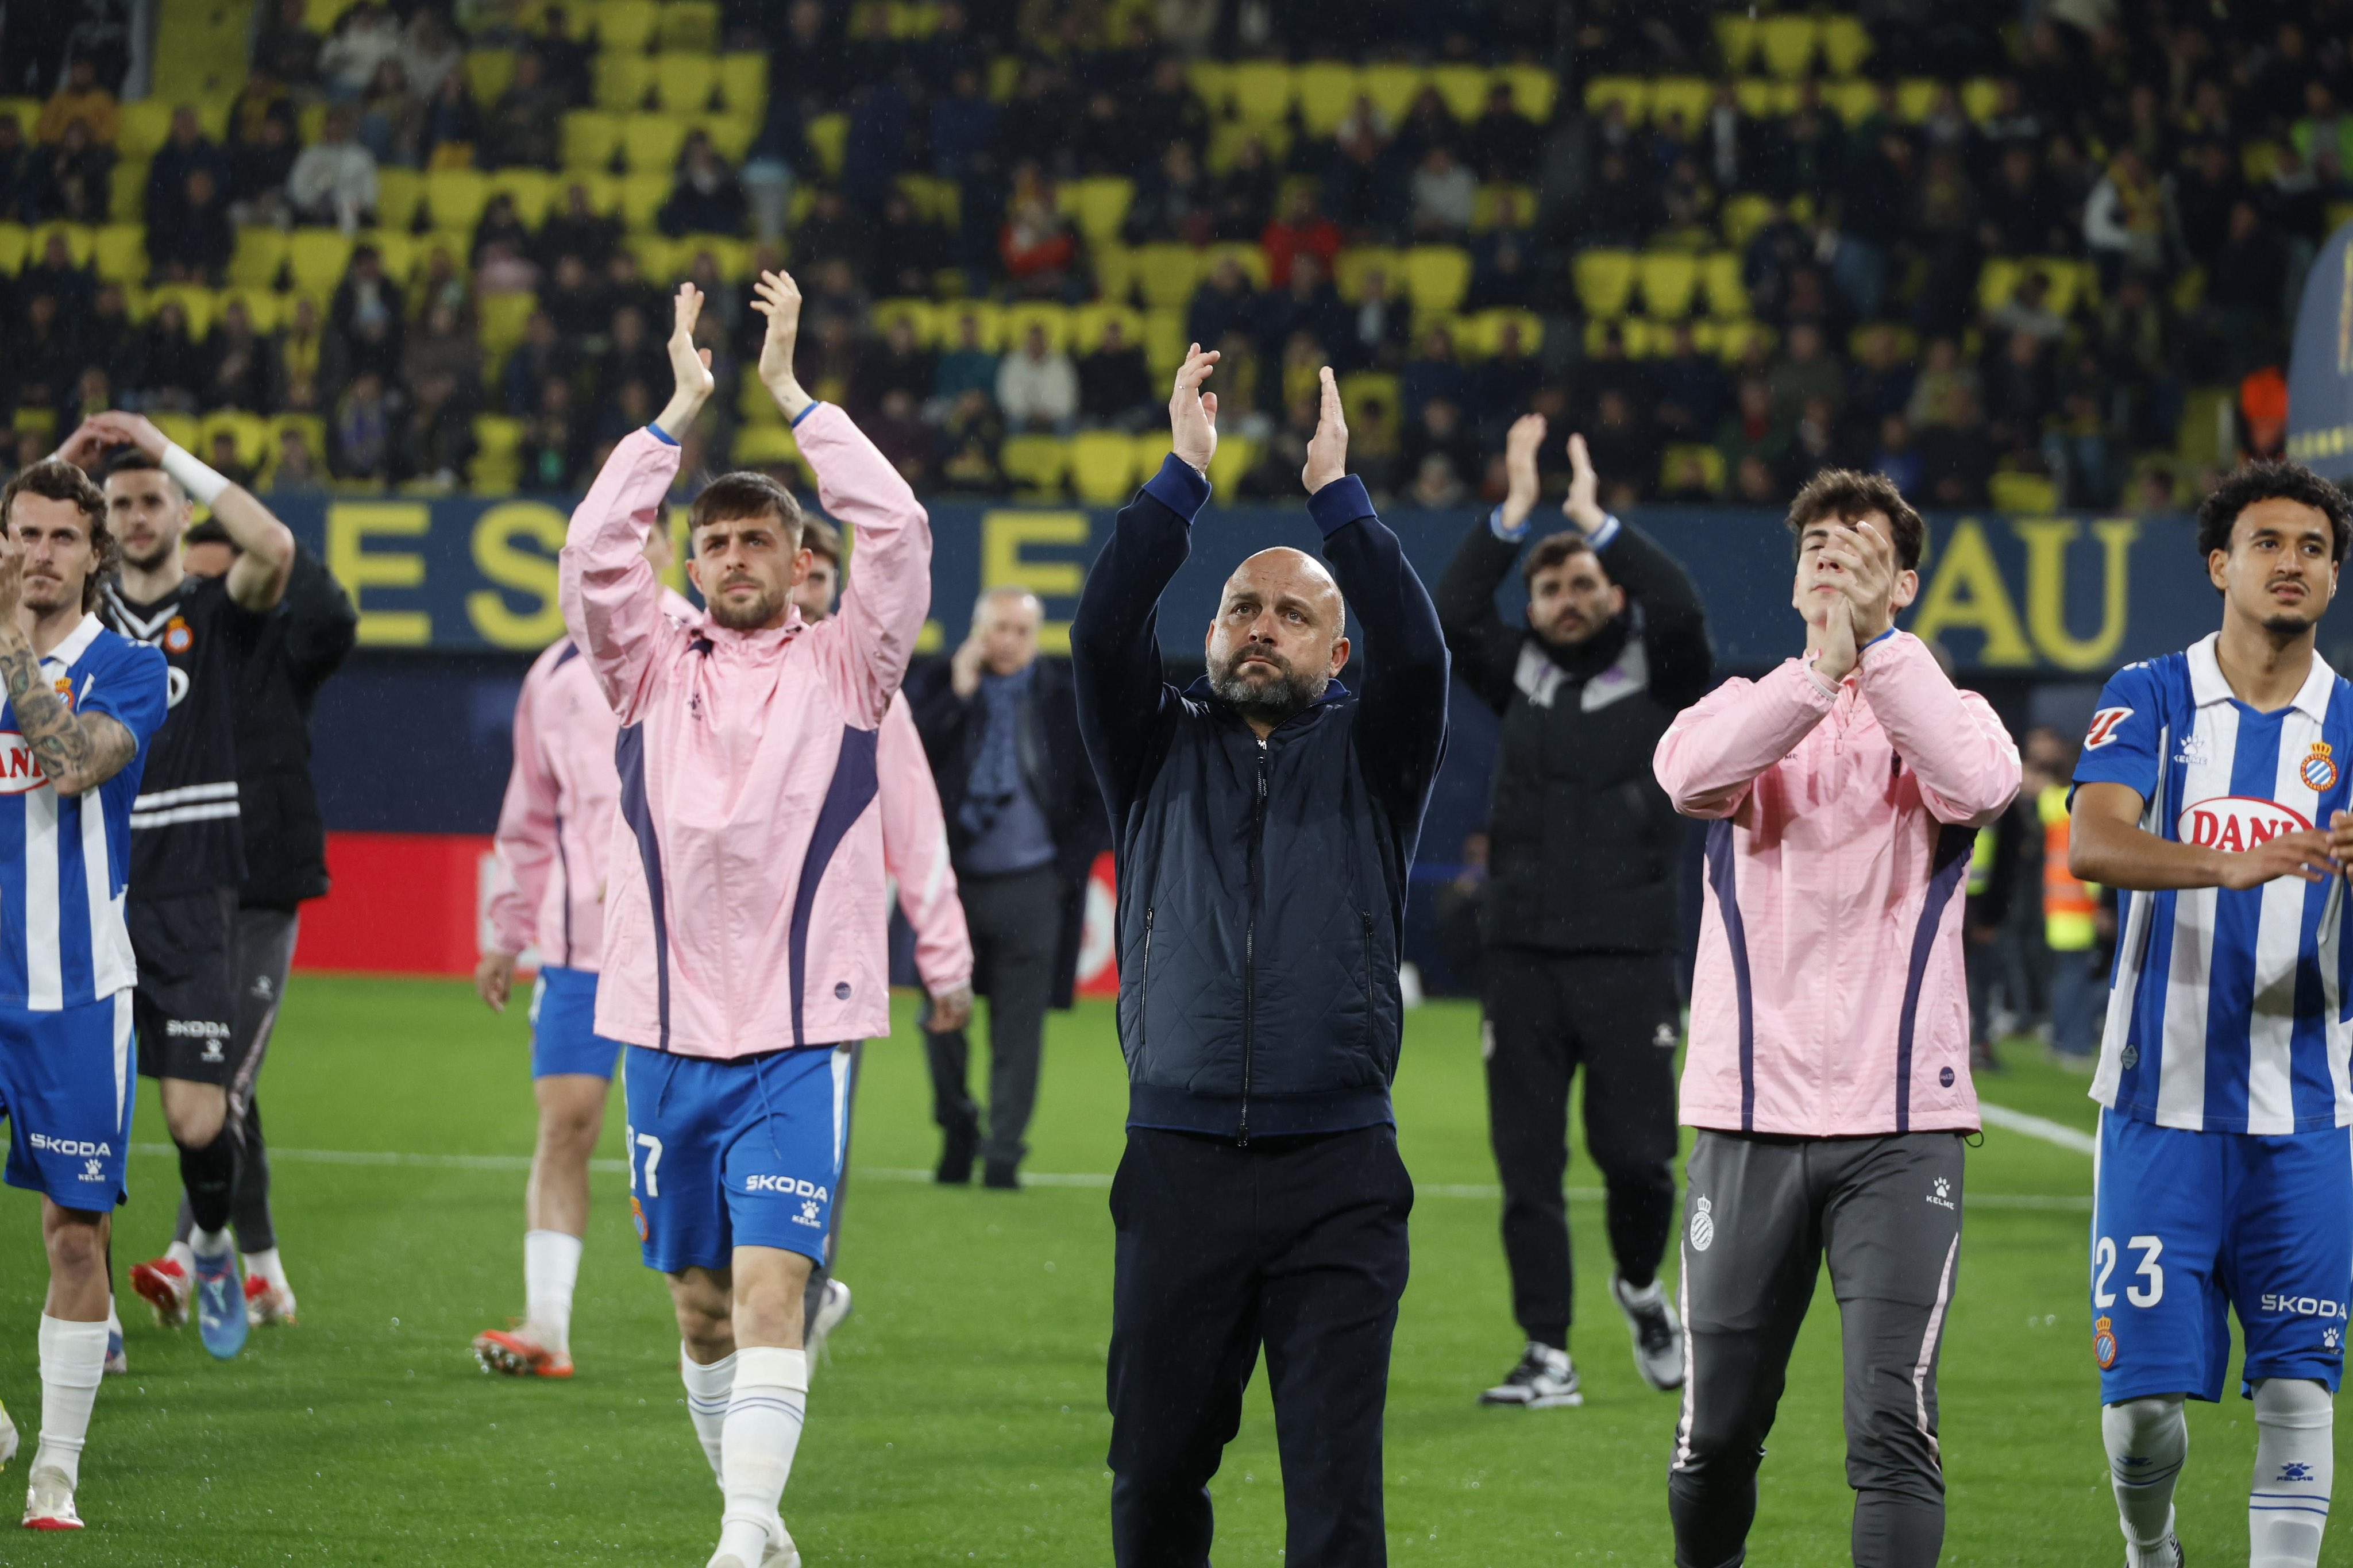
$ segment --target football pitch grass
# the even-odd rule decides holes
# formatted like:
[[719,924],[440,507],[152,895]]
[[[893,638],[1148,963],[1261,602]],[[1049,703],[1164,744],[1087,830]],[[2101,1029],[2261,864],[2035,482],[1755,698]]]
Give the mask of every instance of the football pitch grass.
[[[167,1240],[177,1182],[151,1091],[143,1095],[115,1257],[132,1373],[102,1389],[81,1474],[82,1534],[38,1536],[12,1528],[39,1407],[34,1331],[44,1282],[35,1200],[11,1188],[0,1199],[0,1394],[25,1432],[27,1451],[0,1477],[0,1563],[702,1564],[715,1541],[720,1500],[686,1419],[666,1292],[636,1261],[614,1096],[575,1313],[575,1382],[521,1384],[480,1373],[467,1342],[521,1309],[523,1167],[533,1131],[522,1009],[494,1020],[462,984],[300,977],[291,987],[260,1097],[278,1154],[277,1216],[303,1321],[258,1331],[234,1364],[211,1362],[191,1329],[166,1334],[126,1288],[128,1268]],[[1124,1085],[1107,1004],[1052,1018],[1028,1191],[940,1190],[923,1178],[936,1152],[922,1056],[903,997],[895,1038],[869,1047],[858,1106],[841,1268],[858,1305],[818,1373],[784,1513],[809,1564],[1108,1563],[1105,1390],[1112,1237],[1105,1192],[1120,1150]],[[1388,1536],[1398,1564],[1670,1563],[1663,1480],[1677,1405],[1639,1383],[1608,1288],[1596,1173],[1580,1152],[1571,1169],[1584,1408],[1535,1413],[1480,1408],[1474,1399],[1517,1355],[1497,1234],[1474,1009],[1448,1002],[1410,1013],[1398,1097],[1402,1148],[1417,1184],[1412,1279],[1397,1336],[1387,1423]],[[2105,1476],[2084,1291],[2091,1159],[2082,1151],[1995,1126],[1968,1158],[1966,1235],[1942,1369],[1949,1564],[2112,1565],[2123,1557]],[[1820,1287],[1767,1458],[1750,1560],[1762,1567],[1848,1562],[1834,1301]],[[2179,1515],[2191,1563],[2243,1563],[2253,1420],[2235,1393],[2221,1407],[2196,1405]],[[1281,1563],[1280,1468],[1262,1373],[1215,1487],[1219,1565]],[[2021,1044],[2011,1072],[1981,1084],[1989,1101],[2089,1131],[2082,1082],[2043,1068]],[[2353,1564],[2341,1524],[2323,1560]]]

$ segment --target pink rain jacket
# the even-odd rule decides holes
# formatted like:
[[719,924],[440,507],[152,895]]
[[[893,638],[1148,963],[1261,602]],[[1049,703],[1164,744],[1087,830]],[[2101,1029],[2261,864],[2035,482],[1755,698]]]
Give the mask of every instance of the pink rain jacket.
[[1919,639],[1899,631],[1872,644],[1834,696],[1802,660],[1791,659],[1758,681],[1729,680],[1674,721],[1654,752],[1655,774],[1680,813],[1708,821],[1706,888],[1680,1107],[1683,1122],[1700,1128],[1820,1137],[1978,1128],[1978,1106],[1969,1072],[1961,896],[1976,826],[1995,821],[2019,791],[2021,767],[2014,742],[1982,697],[1955,689]]
[[618,721],[619,803],[609,860],[596,1032],[630,1044],[716,1058],[880,1037],[888,1034],[885,875],[878,793],[878,734],[929,607],[929,521],[906,483],[838,407],[818,404],[795,427],[800,451],[817,473],[822,508],[855,531],[858,569],[837,616],[813,627],[791,612],[780,628],[735,633],[704,620],[682,626],[661,614],[659,584],[640,546],[662,510],[680,460],[676,445],[646,429],[618,444],[572,520],[560,566],[564,616]]

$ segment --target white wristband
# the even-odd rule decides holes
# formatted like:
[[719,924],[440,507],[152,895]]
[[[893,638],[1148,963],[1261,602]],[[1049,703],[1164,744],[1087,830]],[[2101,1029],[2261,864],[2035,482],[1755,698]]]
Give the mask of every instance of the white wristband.
[[233,482],[177,444],[167,441],[160,460],[161,467],[195,500],[209,507]]

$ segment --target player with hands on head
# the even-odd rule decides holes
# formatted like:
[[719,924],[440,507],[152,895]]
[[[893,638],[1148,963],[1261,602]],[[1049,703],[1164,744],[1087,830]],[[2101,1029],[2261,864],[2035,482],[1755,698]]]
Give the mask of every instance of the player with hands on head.
[[[115,554],[104,493],[72,463],[54,458],[33,463],[0,489],[0,680],[7,700],[0,719],[0,769],[11,782],[0,797],[0,1116],[9,1127],[5,1183],[41,1194],[41,1236],[50,1274],[37,1335],[42,1415],[22,1522],[39,1531],[81,1529],[75,1496],[90,1420],[109,1355],[111,1296],[108,1262],[112,1212],[127,1196],[126,1172],[135,1097],[129,1092],[135,966],[122,906],[132,853],[131,819],[151,738],[164,721],[168,702],[164,658],[107,630],[91,610]],[[0,1464],[15,1454],[19,1436],[0,1412]]]
[[837,615],[811,626],[792,602],[812,564],[799,500],[767,474],[741,470],[712,479],[689,508],[690,571],[707,607],[683,625],[668,615],[644,540],[664,517],[683,435],[714,390],[708,357],[692,341],[703,299],[691,283],[677,289],[669,349],[676,386],[657,422],[620,440],[572,520],[558,568],[565,624],[618,723],[619,811],[607,867],[595,1034],[622,1042],[633,1212],[646,1264],[667,1277],[676,1313],[690,1416],[725,1498],[713,1568],[791,1568],[799,1559],[778,1512],[807,1408],[805,1288],[827,1249],[848,1112],[848,1043],[890,1032],[882,836],[877,801],[877,738],[929,609],[930,524],[906,482],[838,407],[811,399],[792,366],[802,297],[789,274],[762,272],[752,305],[768,322],[758,374],[794,430],[824,509],[856,531],[858,569]]
[[1885,476],[1833,469],[1814,476],[1793,499],[1787,521],[1798,555],[1791,602],[1807,625],[1807,650],[1757,680],[1729,679],[1677,717],[1655,749],[1654,772],[1676,810],[1707,824],[1705,893],[1681,1097],[1682,1121],[1698,1130],[1687,1168],[1681,1277],[1689,1373],[1668,1486],[1678,1568],[1717,1568],[1742,1561],[1756,1509],[1757,1471],[1798,1333],[1826,1258],[1841,1319],[1848,1479],[1856,1494],[1852,1542],[1856,1568],[1921,1568],[1938,1560],[1946,1522],[1935,1382],[1962,1232],[1965,1142],[1980,1125],[1969,1067],[1960,889],[1977,830],[2006,811],[2021,784],[2019,751],[1986,700],[1955,687],[1926,644],[1893,625],[1917,593],[1926,524]]
[[[1481,1403],[1531,1410],[1576,1406],[1585,1395],[1569,1348],[1575,1283],[1563,1180],[1568,1153],[1570,1088],[1583,1074],[1586,1146],[1604,1175],[1610,1300],[1627,1324],[1638,1374],[1654,1390],[1679,1388],[1684,1376],[1681,1323],[1658,1274],[1674,1222],[1677,1131],[1673,1047],[1681,1034],[1677,867],[1686,830],[1651,772],[1651,753],[1678,712],[1706,692],[1713,668],[1704,612],[1688,575],[1668,552],[1598,505],[1599,482],[1583,437],[1571,434],[1565,529],[1535,531],[1546,416],[1529,413],[1513,423],[1505,440],[1506,497],[1468,527],[1434,595],[1459,679],[1498,715],[1499,734],[1489,816],[1491,878],[1481,907],[1479,970],[1491,1141],[1504,1196],[1502,1231],[1523,1355]],[[1496,598],[1515,565],[1527,591],[1525,626],[1505,619]]]
[[2074,772],[2068,867],[2077,878],[2121,889],[2112,992],[2092,1096],[2101,1106],[2090,1268],[2093,1356],[2101,1373],[2102,1426],[2129,1568],[2175,1568],[2181,1560],[2172,1501],[2187,1444],[2185,1399],[2221,1399],[2234,1311],[2245,1343],[2240,1391],[2252,1401],[2257,1444],[2247,1523],[2253,1568],[2311,1568],[2318,1562],[2333,1477],[2333,1402],[2342,1376],[2345,1291],[2353,1255],[2353,1029],[2346,1018],[2344,955],[2353,952],[2344,869],[2353,863],[2353,687],[2316,653],[2316,636],[2353,539],[2347,497],[2327,479],[2292,463],[2242,467],[2200,505],[2197,541],[2206,578],[2221,597],[2221,628],[2181,652],[2126,667],[2104,688]]

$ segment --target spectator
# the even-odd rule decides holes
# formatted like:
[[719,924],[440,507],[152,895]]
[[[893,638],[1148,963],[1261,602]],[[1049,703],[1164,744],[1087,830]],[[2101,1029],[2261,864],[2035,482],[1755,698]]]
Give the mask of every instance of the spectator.
[[352,103],[363,97],[378,79],[378,67],[401,56],[405,43],[398,23],[387,6],[372,0],[364,0],[343,13],[319,53],[319,67],[331,103]]
[[860,426],[885,458],[913,487],[922,489],[931,486],[931,457],[934,443],[933,431],[923,420],[915,395],[906,389],[895,387],[885,394],[874,412]]
[[[78,356],[85,370],[96,369],[112,384],[129,384],[133,372],[140,329],[130,319],[125,291],[121,285],[107,283],[98,289],[87,313],[78,324],[74,335]],[[111,405],[100,403],[93,412],[104,412]]]
[[227,193],[231,174],[227,158],[219,147],[204,135],[195,110],[184,104],[174,110],[167,140],[150,162],[143,202],[143,219],[152,240],[156,232],[174,227],[186,213],[187,176],[200,168],[212,176],[215,193]]
[[405,331],[405,312],[400,292],[383,268],[380,252],[371,244],[355,247],[349,268],[329,304],[328,341],[336,357],[335,379],[365,373],[375,374],[381,384],[389,382],[398,370]]
[[1287,288],[1262,297],[1261,338],[1270,356],[1297,335],[1303,334],[1316,346],[1316,363],[1310,371],[1331,361],[1335,347],[1345,342],[1352,328],[1345,310],[1314,255],[1303,254],[1294,258]]
[[[669,291],[647,280],[642,275],[638,258],[631,249],[617,248],[606,260],[601,291],[604,308],[608,314],[626,307],[637,310],[643,324],[669,321],[671,311]],[[649,385],[663,384],[658,378],[651,378]]]
[[862,425],[867,415],[878,410],[884,396],[894,389],[906,391],[919,407],[934,395],[938,374],[938,356],[921,343],[913,320],[904,314],[892,317],[884,331],[881,348],[863,356],[851,389],[850,409]]
[[69,324],[84,315],[97,290],[96,279],[89,268],[74,260],[64,233],[53,229],[43,238],[40,260],[24,269],[16,280],[18,297],[27,300],[43,292],[53,296]]
[[1978,507],[1985,502],[1987,483],[1994,468],[1994,453],[1979,414],[1977,392],[1972,384],[1957,380],[1943,383],[1936,421],[1919,430],[1918,445],[1926,494],[1932,506],[1948,508]]
[[[1207,150],[1210,133],[1209,112],[1187,79],[1183,60],[1170,54],[1157,60],[1146,88],[1131,101],[1130,115],[1134,123],[1136,144],[1145,150],[1166,149],[1172,142],[1187,142],[1197,156]],[[1132,168],[1119,172],[1131,174],[1137,172]]]
[[492,196],[475,229],[470,248],[470,262],[477,292],[485,295],[532,291],[537,282],[538,269],[529,258],[534,242],[531,232],[522,224],[512,195],[505,191]]
[[1772,478],[1768,489],[1780,489],[1779,470],[1789,454],[1789,437],[1786,426],[1775,417],[1775,400],[1768,383],[1752,375],[1738,383],[1734,410],[1720,426],[1715,441],[1727,471],[1736,475],[1749,460],[1763,464]]
[[548,83],[563,95],[565,104],[575,109],[588,103],[591,88],[591,62],[596,52],[592,45],[575,33],[571,15],[563,5],[547,5],[542,12],[540,30],[531,47],[542,58]]
[[1770,379],[1777,421],[1786,426],[1793,421],[1808,398],[1825,397],[1836,408],[1845,397],[1845,374],[1830,355],[1822,331],[1811,322],[1792,326],[1788,337],[1788,356],[1773,370]]
[[1407,500],[1414,506],[1435,510],[1453,510],[1463,505],[1470,500],[1471,492],[1455,465],[1445,454],[1433,450],[1423,454],[1407,494]]
[[324,482],[307,438],[300,429],[289,426],[279,432],[276,458],[268,481],[270,490],[281,494],[323,489]]
[[1952,388],[1965,387],[1974,406],[1978,388],[1978,372],[1962,362],[1958,344],[1952,338],[1939,338],[1931,342],[1922,373],[1916,377],[1905,415],[1915,430],[1947,420],[1955,405]]
[[839,188],[819,187],[808,215],[793,234],[796,258],[807,258],[807,264],[837,259],[845,261],[862,276],[872,266],[876,237],[872,224],[860,211],[849,205]]
[[1457,482],[1467,489],[1472,475],[1478,471],[1478,450],[1472,433],[1465,426],[1460,405],[1446,397],[1432,397],[1421,405],[1417,415],[1410,416],[1398,455],[1404,473],[1412,476],[1411,484],[1426,483],[1430,463],[1435,459],[1448,467]]
[[325,329],[316,304],[309,296],[296,295],[292,309],[292,321],[278,336],[272,359],[273,403],[280,410],[309,413],[320,410],[323,404],[322,379],[325,362]]
[[1683,321],[1672,329],[1671,352],[1657,362],[1651,369],[1656,422],[1664,439],[1679,442],[1709,441],[1733,406],[1731,387],[1718,359],[1698,349],[1693,325]]
[[1157,391],[1147,369],[1142,349],[1128,338],[1125,327],[1117,316],[1106,319],[1100,341],[1077,362],[1081,415],[1088,424],[1134,432],[1142,429],[1156,415]]
[[254,329],[246,301],[231,297],[205,341],[206,373],[202,404],[206,410],[233,409],[252,413],[267,412],[272,407],[269,345]]
[[1036,163],[1025,162],[1015,170],[1013,185],[998,237],[998,257],[1015,296],[1029,298],[1057,298],[1068,292],[1078,253],[1077,238],[1058,209],[1052,188]]
[[1449,145],[1433,145],[1423,155],[1410,181],[1412,225],[1417,238],[1432,242],[1459,241],[1467,236],[1473,217],[1477,194],[1477,180],[1469,168],[1461,163]]
[[2284,355],[2285,325],[2293,307],[2288,297],[2289,263],[2284,245],[2263,223],[2252,201],[2242,198],[2231,209],[2227,237],[2208,281],[2206,304],[2215,314],[2219,339],[2232,349],[2225,361],[2235,371],[2242,371]]
[[1356,243],[1387,243],[1403,232],[1408,221],[1407,193],[1384,157],[1388,139],[1379,112],[1362,99],[1335,137],[1334,156],[1326,174],[1324,207]]
[[1226,172],[1212,178],[1214,214],[1212,221],[1213,239],[1226,243],[1256,243],[1276,205],[1277,173],[1262,139],[1253,136],[1244,142]]
[[1598,416],[1598,397],[1601,392],[1614,387],[1626,393],[1630,404],[1640,408],[1656,401],[1646,363],[1635,360],[1628,353],[1623,329],[1615,321],[1604,327],[1600,350],[1589,355],[1579,369],[1578,379],[1582,400],[1577,418],[1582,422]]
[[429,101],[441,95],[445,82],[453,76],[462,77],[463,49],[450,33],[442,13],[432,5],[420,5],[411,12],[401,57],[412,91],[421,100]]
[[111,179],[116,155],[112,148],[95,140],[86,120],[77,119],[67,121],[61,139],[39,150],[37,156],[43,178],[37,204],[45,219],[85,225],[106,223],[109,215]]
[[1630,511],[1659,483],[1662,444],[1656,432],[1624,392],[1613,387],[1601,393],[1596,404],[1596,417],[1583,432],[1594,467],[1608,489],[1600,503],[1611,511]]
[[1175,242],[1197,246],[1208,244],[1214,237],[1216,205],[1213,191],[1200,169],[1193,146],[1186,141],[1168,142],[1158,164],[1140,176],[1123,227],[1123,238],[1130,245]]
[[2231,210],[2245,191],[2228,148],[2214,141],[2193,145],[2185,154],[2180,170],[2166,180],[2181,249],[2188,259],[2211,271],[2227,239]]
[[1504,426],[1529,408],[1544,380],[1543,369],[1530,351],[1522,322],[1506,318],[1498,330],[1494,352],[1472,371],[1471,377],[1476,417],[1489,446],[1500,441]]
[[690,134],[680,157],[674,191],[659,211],[657,221],[661,232],[675,237],[691,233],[739,237],[747,233],[747,206],[741,183],[718,153],[706,132],[698,129]]
[[538,385],[536,406],[527,421],[519,453],[522,489],[555,492],[571,490],[573,477],[581,466],[586,446],[574,415],[571,383],[564,377],[551,375]]
[[562,117],[565,105],[564,92],[547,79],[543,59],[536,49],[524,49],[516,56],[514,75],[506,89],[496,99],[484,121],[480,144],[485,163],[492,167],[559,167],[562,153]]
[[1624,153],[1611,152],[1602,154],[1596,179],[1581,212],[1582,226],[1579,239],[1584,244],[1626,247],[1641,246],[1659,225],[1661,211],[1655,182],[1636,174]]
[[580,255],[565,253],[554,262],[550,287],[541,294],[541,306],[552,318],[560,335],[576,345],[600,334],[611,319],[605,308],[603,292]]
[[77,18],[67,37],[65,56],[69,74],[73,65],[87,61],[93,69],[96,84],[119,95],[128,75],[131,59],[131,17],[127,0],[79,0]]
[[1050,344],[1043,326],[1033,324],[1026,329],[1020,352],[1006,357],[999,365],[995,391],[996,400],[1010,429],[1068,434],[1074,424],[1078,408],[1078,375],[1067,354]]
[[667,354],[660,342],[648,332],[645,315],[636,305],[622,305],[612,312],[604,353],[595,367],[594,379],[597,389],[596,402],[610,402],[624,385],[635,381],[648,386],[668,384],[661,379],[669,374]]
[[2019,140],[2002,147],[1997,176],[1983,205],[1978,237],[1986,250],[1998,255],[2068,254],[2073,250],[2081,231],[2060,195],[2043,172],[2036,143]]
[[1858,335],[1856,362],[1849,370],[1846,405],[1851,415],[1871,424],[1905,410],[1911,397],[1915,377],[1896,329],[1883,322],[1862,329]]
[[1471,125],[1466,138],[1468,161],[1481,180],[1496,183],[1525,184],[1534,181],[1543,154],[1543,136],[1538,127],[1520,111],[1511,81],[1500,79],[1490,87],[1482,112]]
[[903,193],[894,188],[885,198],[876,244],[877,265],[881,272],[880,291],[888,296],[923,298],[934,291],[940,273],[949,266],[950,255],[946,234],[941,226],[921,215]]
[[200,406],[200,394],[208,382],[205,354],[190,334],[185,310],[177,299],[166,298],[153,312],[133,350],[132,383],[141,390],[145,409],[193,413]]
[[1913,439],[1910,423],[1901,412],[1890,412],[1879,421],[1876,450],[1869,468],[1888,477],[1905,494],[1920,493],[1924,473],[1921,458]]
[[[940,356],[934,395],[943,405],[965,407],[967,418],[971,417],[970,406],[963,402],[968,393],[979,392],[992,398],[998,374],[998,355],[982,342],[980,319],[971,311],[961,311],[955,318],[951,346]],[[992,400],[990,416],[996,416]]]
[[244,461],[236,436],[227,430],[218,430],[212,437],[208,460],[211,467],[232,484],[250,489],[258,481],[254,468]]
[[253,56],[253,74],[298,87],[315,87],[321,79],[320,63],[323,40],[307,26],[308,0],[280,0],[258,32]]
[[338,106],[327,111],[322,141],[303,149],[289,172],[287,197],[299,221],[333,225],[350,235],[373,217],[377,201],[377,169],[375,155],[355,141],[358,116],[350,106]]
[[1408,304],[1393,295],[1387,268],[1374,266],[1365,271],[1344,347],[1335,345],[1335,353],[1342,355],[1341,368],[1393,370],[1403,362],[1410,338],[1410,310]]
[[[1403,416],[1409,426],[1421,423],[1422,409],[1431,401],[1445,401],[1459,415],[1470,399],[1469,379],[1458,355],[1452,333],[1443,326],[1432,326],[1422,334],[1414,355],[1403,367],[1400,388]],[[1467,460],[1462,468],[1466,478],[1472,470]]]
[[[938,469],[940,483],[951,491],[990,493],[1003,491],[1005,481],[997,458],[1005,437],[1005,425],[987,390],[972,386],[955,397],[943,426],[943,458]],[[947,372],[944,358],[943,375]]]
[[476,148],[481,138],[481,119],[464,72],[453,71],[445,76],[431,95],[423,100],[418,145],[419,163],[427,167],[470,167],[478,161]]
[[1532,235],[1517,222],[1516,197],[1507,192],[1499,203],[1498,225],[1472,244],[1472,274],[1462,309],[1474,312],[1496,308],[1532,309],[1542,304]]
[[187,174],[177,216],[163,228],[149,227],[146,243],[149,258],[160,276],[166,280],[219,286],[235,248],[236,238],[224,195],[211,169],[200,165]]
[[424,125],[423,104],[410,88],[404,64],[396,58],[382,61],[361,100],[356,138],[380,166],[417,167],[422,163],[420,153]]
[[236,223],[285,226],[292,221],[288,195],[290,177],[299,154],[290,121],[273,117],[261,121],[255,139],[234,142],[230,150],[231,169],[230,184],[232,218]]
[[1088,95],[1081,121],[1071,129],[1072,156],[1076,173],[1082,175],[1128,177],[1147,160],[1150,143],[1143,142],[1135,118],[1125,110],[1119,92],[1108,86],[1098,86]]
[[586,184],[575,179],[566,183],[559,209],[551,213],[540,226],[532,255],[543,272],[554,272],[561,257],[573,257],[582,264],[584,275],[602,270],[619,244],[622,231],[618,218],[594,210]]
[[26,289],[24,327],[13,334],[5,362],[0,362],[0,376],[8,383],[9,401],[18,408],[59,408],[65,405],[76,378],[79,357],[71,330],[54,292]]
[[2066,321],[2048,305],[2049,286],[2044,271],[2033,268],[2020,277],[2008,300],[1986,315],[1985,323],[1989,330],[2002,334],[2025,333],[2052,344],[2065,334]]
[[[1240,493],[1250,500],[1272,500],[1297,494],[1298,476],[1318,422],[1318,399],[1299,397],[1288,403],[1284,418],[1268,439],[1258,460],[1244,476],[1240,486]],[[1352,431],[1352,463],[1358,457],[1353,448],[1363,426],[1364,411],[1359,402]],[[1377,489],[1367,477],[1368,488]]]
[[354,376],[337,402],[329,431],[329,468],[336,479],[389,483],[401,476],[396,472],[396,408],[386,393],[383,377],[371,369]]
[[1818,395],[1806,399],[1791,429],[1791,450],[1786,476],[1799,486],[1826,468],[1850,466],[1840,443],[1840,426],[1834,406],[1829,399]]
[[117,142],[120,125],[120,111],[114,92],[99,81],[95,63],[88,58],[73,60],[65,81],[46,103],[36,124],[35,140],[46,144],[64,142],[69,126],[80,123],[90,142],[111,149]]
[[0,113],[0,223],[27,224],[37,221],[38,183],[33,153],[25,143],[17,117],[12,113]]
[[580,374],[577,349],[559,331],[554,318],[544,309],[534,310],[527,321],[522,342],[509,355],[503,371],[501,400],[507,415],[527,420],[542,406],[542,388],[549,380],[573,381]]
[[1263,306],[1240,260],[1229,255],[1220,257],[1195,292],[1187,310],[1186,328],[1188,341],[1208,346],[1221,343],[1230,333],[1254,331]]
[[1313,258],[1327,278],[1345,239],[1338,227],[1321,214],[1314,186],[1303,185],[1294,189],[1279,215],[1268,223],[1260,237],[1261,247],[1267,259],[1271,287],[1280,289],[1289,286],[1293,258],[1303,253]]
[[2164,193],[2137,153],[2126,147],[2112,159],[2106,173],[2093,188],[2083,213],[2084,239],[2100,268],[2104,286],[2113,287],[2126,273],[2155,274],[2163,267],[2166,224]]

